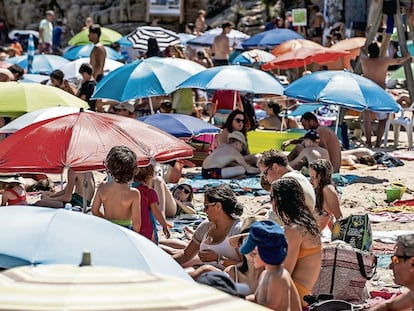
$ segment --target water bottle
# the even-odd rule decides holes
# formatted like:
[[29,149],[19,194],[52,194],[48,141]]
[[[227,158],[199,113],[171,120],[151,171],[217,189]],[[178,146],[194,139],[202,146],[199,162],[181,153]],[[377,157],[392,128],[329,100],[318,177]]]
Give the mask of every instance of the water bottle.
[[68,202],[69,203],[65,203],[64,208],[66,210],[72,210],[72,204]]

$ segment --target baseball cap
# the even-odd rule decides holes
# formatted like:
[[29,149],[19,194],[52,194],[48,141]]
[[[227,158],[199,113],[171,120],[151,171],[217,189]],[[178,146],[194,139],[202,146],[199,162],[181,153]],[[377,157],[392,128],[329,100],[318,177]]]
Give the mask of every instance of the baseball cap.
[[228,139],[233,139],[237,140],[242,143],[245,145],[243,146],[247,146],[246,138],[245,138],[244,134],[239,131],[234,131],[228,135]]
[[304,135],[304,139],[309,139],[313,141],[315,141],[319,139],[319,134],[314,130],[310,130]]
[[128,102],[122,102],[124,103],[119,103],[113,108],[118,109],[126,109],[130,112],[133,113],[135,110],[135,106],[132,104]]
[[228,274],[222,271],[208,271],[210,272],[203,273],[197,280],[198,283],[204,284],[225,292],[234,296],[244,297],[248,295],[252,292],[250,288],[247,284],[241,283],[237,283],[232,280]]
[[268,264],[277,265],[281,264],[285,259],[287,252],[287,243],[284,231],[277,223],[272,220],[256,221],[251,225],[249,235],[240,248],[240,254],[249,254],[257,245],[259,255],[264,262]]

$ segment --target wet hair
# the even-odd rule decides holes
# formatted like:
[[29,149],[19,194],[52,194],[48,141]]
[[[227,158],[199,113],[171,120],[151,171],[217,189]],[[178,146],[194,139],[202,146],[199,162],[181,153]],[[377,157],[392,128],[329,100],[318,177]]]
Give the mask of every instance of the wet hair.
[[100,25],[96,24],[94,24],[90,26],[89,29],[89,33],[94,33],[98,35],[98,39],[101,35],[101,29]]
[[146,56],[148,57],[159,56],[160,54],[160,50],[157,39],[156,38],[150,37],[147,42],[147,49]]
[[54,70],[50,75],[51,80],[52,78],[58,80],[60,84],[61,83],[62,83],[64,79],[64,74],[61,70],[57,69],[58,70]]
[[106,164],[109,174],[113,177],[116,182],[121,183],[126,183],[130,182],[133,178],[137,170],[137,157],[134,151],[129,148],[125,146],[114,146],[109,152],[106,158]]
[[12,74],[18,74],[17,80],[22,78],[24,74],[24,69],[20,66],[16,64],[13,64],[13,65],[7,68],[11,73],[12,71]]
[[172,192],[174,195],[174,193],[180,185],[181,186],[186,186],[190,191],[189,195],[188,193],[188,197],[187,201],[190,202],[194,201],[193,200],[194,194],[192,186],[186,183],[181,183],[183,184],[178,184],[174,189]]
[[245,136],[246,134],[246,130],[248,119],[249,119],[244,112],[238,109],[235,109],[229,114],[225,122],[222,127],[222,129],[227,129],[229,132],[230,133],[234,131],[233,126],[233,121],[236,117],[238,115],[243,115],[244,119],[244,121],[242,129],[239,131],[242,132]]
[[323,203],[324,199],[323,194],[323,188],[328,185],[335,185],[332,179],[333,169],[332,165],[329,160],[323,159],[317,159],[319,160],[312,161],[309,165],[309,169],[313,169],[316,173],[319,180],[317,187],[315,189],[316,199],[316,203],[315,208],[318,213],[321,214],[323,210]]
[[312,121],[318,122],[318,120],[315,114],[311,112],[306,112],[302,115],[301,120]]
[[313,236],[320,236],[320,230],[316,219],[312,211],[305,202],[305,197],[303,189],[297,180],[291,177],[285,177],[275,181],[272,185],[272,193],[271,197],[275,203],[275,211],[285,225],[291,224],[295,224],[303,228]]
[[92,76],[93,70],[93,68],[91,64],[87,63],[83,63],[80,67],[79,69],[79,73],[82,74],[82,73],[86,73]]
[[265,151],[262,154],[262,155],[258,161],[258,164],[261,164],[267,167],[269,167],[274,164],[277,164],[281,166],[286,167],[289,165],[289,162],[286,155],[283,153],[279,151],[272,149],[271,150]]
[[204,195],[206,200],[211,203],[220,202],[222,206],[223,211],[230,217],[235,218],[243,213],[243,206],[238,202],[234,192],[232,190],[229,185],[224,184],[214,187],[208,187]]
[[376,42],[372,42],[368,47],[368,54],[370,58],[377,58],[379,56],[380,50],[377,43]]

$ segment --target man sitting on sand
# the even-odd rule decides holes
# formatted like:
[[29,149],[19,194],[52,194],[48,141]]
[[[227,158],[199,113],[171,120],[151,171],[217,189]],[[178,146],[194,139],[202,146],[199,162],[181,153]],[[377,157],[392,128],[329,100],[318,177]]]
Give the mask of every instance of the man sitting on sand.
[[204,160],[202,166],[202,175],[204,179],[212,178],[216,179],[237,177],[238,176],[242,176],[246,174],[256,174],[261,173],[259,169],[248,164],[241,154],[242,149],[247,147],[247,143],[244,134],[238,131],[234,131],[228,135],[229,140],[229,144],[223,144],[218,147],[208,156]]

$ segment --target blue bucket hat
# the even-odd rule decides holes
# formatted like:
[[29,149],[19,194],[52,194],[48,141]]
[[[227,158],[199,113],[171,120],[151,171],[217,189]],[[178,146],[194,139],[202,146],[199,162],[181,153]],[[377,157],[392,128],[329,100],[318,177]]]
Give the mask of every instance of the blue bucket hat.
[[257,221],[251,225],[249,235],[240,248],[240,254],[248,254],[257,246],[258,248],[258,252],[261,258],[265,263],[273,265],[280,265],[284,260],[287,253],[287,243],[284,231],[277,223],[271,220],[266,220],[262,221]]

